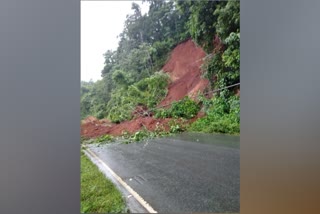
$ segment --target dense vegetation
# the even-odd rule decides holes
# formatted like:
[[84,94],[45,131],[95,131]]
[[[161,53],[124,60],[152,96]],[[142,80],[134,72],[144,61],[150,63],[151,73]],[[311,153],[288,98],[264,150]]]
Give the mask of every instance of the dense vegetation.
[[107,109],[109,110],[109,117],[112,122],[119,122],[124,120],[128,120],[132,119],[132,113],[137,105],[148,107],[146,108],[153,108],[160,101],[166,96],[167,91],[167,87],[169,79],[168,75],[161,72],[157,72],[149,77],[144,78],[138,82],[131,85],[123,85],[116,90],[111,93],[111,98],[107,105]]
[[[208,56],[202,67],[203,77],[209,79],[213,90],[240,82],[240,1],[211,1],[207,0],[197,1],[175,1],[143,0],[149,4],[149,12],[143,16],[138,4],[132,2],[132,14],[128,14],[123,31],[119,36],[119,45],[116,51],[109,50],[104,54],[105,60],[105,65],[101,72],[103,79],[96,82],[81,82],[81,118],[92,115],[98,118],[108,118],[114,122],[119,122],[132,119],[132,112],[138,104],[153,109],[166,95],[169,78],[159,70],[165,63],[171,50],[179,43],[191,38],[207,52]],[[155,117],[193,118],[201,109],[207,115],[193,123],[189,130],[196,131],[210,132],[239,133],[240,111],[239,98],[234,96],[235,88],[222,90],[211,99],[207,99],[203,96],[197,103],[187,98],[181,101],[173,103],[169,109],[156,110]]]
[[232,96],[228,98],[221,96],[206,101],[204,108],[205,108],[206,116],[199,119],[190,125],[189,131],[193,131],[211,133],[215,132],[235,134],[240,132],[240,101],[238,96]]

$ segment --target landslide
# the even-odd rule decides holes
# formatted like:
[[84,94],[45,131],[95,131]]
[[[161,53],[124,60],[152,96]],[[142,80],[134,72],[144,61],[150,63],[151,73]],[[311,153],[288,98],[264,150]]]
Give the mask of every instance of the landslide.
[[[170,105],[173,101],[177,101],[186,96],[193,98],[199,91],[202,92],[208,87],[210,81],[201,78],[201,71],[200,67],[203,63],[203,59],[207,54],[191,40],[188,40],[176,46],[172,51],[169,59],[162,69],[165,72],[169,74],[171,80],[168,89],[167,96],[162,100],[158,106]],[[168,124],[171,119],[169,118],[161,119],[157,119],[151,116],[143,116],[141,115],[132,120],[122,122],[118,124],[112,123],[105,119],[99,120],[91,116],[82,121],[81,126],[81,136],[89,138],[95,138],[107,134],[115,136],[120,136],[124,130],[130,133],[134,133],[144,127],[151,131],[155,129],[157,125],[162,125],[167,130],[170,128]],[[205,115],[200,113],[189,121],[191,123],[196,119]],[[139,107],[133,113],[139,112]]]

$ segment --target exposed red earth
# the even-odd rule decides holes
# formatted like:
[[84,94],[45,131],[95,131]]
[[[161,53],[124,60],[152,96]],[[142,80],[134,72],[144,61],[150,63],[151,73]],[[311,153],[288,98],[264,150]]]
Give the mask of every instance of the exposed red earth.
[[201,78],[201,70],[200,68],[203,63],[203,59],[206,55],[202,48],[197,46],[192,40],[187,40],[187,41],[178,45],[172,52],[169,61],[165,65],[162,70],[170,75],[171,82],[168,88],[168,93],[166,97],[159,105],[160,106],[167,105],[173,102],[181,99],[187,95],[194,98],[198,91],[204,91],[210,82],[206,79]]

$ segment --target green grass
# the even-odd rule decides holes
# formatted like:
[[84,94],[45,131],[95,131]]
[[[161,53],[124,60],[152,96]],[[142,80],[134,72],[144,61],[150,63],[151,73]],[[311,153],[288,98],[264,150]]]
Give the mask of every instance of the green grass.
[[120,193],[114,185],[110,181],[106,179],[105,175],[100,171],[96,165],[95,166],[83,152],[81,155],[81,213],[125,213],[125,203]]

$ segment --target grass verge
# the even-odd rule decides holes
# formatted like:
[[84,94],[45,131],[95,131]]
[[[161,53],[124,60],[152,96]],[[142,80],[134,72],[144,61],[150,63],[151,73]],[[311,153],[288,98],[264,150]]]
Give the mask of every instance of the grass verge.
[[107,180],[104,174],[99,170],[97,166],[92,163],[86,155],[82,151],[81,156],[81,213],[125,213],[125,203],[120,193],[111,181]]

